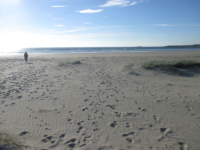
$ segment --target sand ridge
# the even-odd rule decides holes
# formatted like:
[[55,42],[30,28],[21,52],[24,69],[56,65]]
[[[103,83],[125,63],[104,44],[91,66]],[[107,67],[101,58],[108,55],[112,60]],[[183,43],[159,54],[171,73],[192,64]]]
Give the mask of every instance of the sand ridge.
[[[112,149],[142,149],[198,149],[200,146],[198,141],[200,133],[199,126],[200,120],[199,101],[200,91],[199,80],[200,76],[198,72],[192,77],[179,76],[156,71],[151,71],[142,69],[140,64],[145,61],[158,60],[164,60],[164,61],[181,59],[184,60],[195,60],[199,61],[200,56],[200,52],[175,52],[129,53],[77,54],[31,56],[26,64],[21,56],[3,57],[0,58],[1,65],[0,70],[0,89],[0,122],[1,130],[4,130],[15,133],[21,136],[26,136],[26,145],[25,149],[78,149],[82,150],[97,149],[101,150]],[[130,75],[123,67],[132,63],[134,64],[131,69],[137,74]],[[58,65],[61,62],[73,62],[78,60],[82,63],[74,65],[70,63],[63,66]]]

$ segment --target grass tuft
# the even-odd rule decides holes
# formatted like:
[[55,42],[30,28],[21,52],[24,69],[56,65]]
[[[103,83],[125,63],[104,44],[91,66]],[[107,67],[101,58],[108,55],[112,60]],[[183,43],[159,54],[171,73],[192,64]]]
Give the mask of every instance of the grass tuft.
[[200,62],[195,61],[181,60],[179,61],[154,61],[146,62],[142,64],[142,68],[147,69],[151,69],[151,70],[155,69],[159,69],[159,70],[172,72],[177,74],[181,76],[187,75],[185,74],[186,72],[182,69],[198,66],[200,67]]
[[169,70],[173,71],[177,69],[174,68],[178,68],[181,69],[190,67],[195,66],[200,66],[200,62],[194,61],[180,60],[182,61],[154,61],[146,62],[142,64],[142,68],[147,69],[154,69]]
[[59,62],[58,65],[61,66],[66,66],[71,64],[75,65],[73,64],[81,64],[81,62],[79,61],[75,61],[73,62]]
[[14,135],[6,133],[0,132],[0,149],[14,149],[12,148],[18,149],[22,149],[24,147],[25,143],[25,138],[22,139],[21,137]]
[[69,64],[69,62],[59,62],[59,64],[57,65],[61,66],[65,66]]
[[132,71],[127,73],[130,75],[138,75],[136,72]]
[[125,66],[124,67],[123,69],[127,70],[125,69],[131,69],[133,65],[134,67],[134,64],[133,64],[129,64]]
[[81,62],[79,61],[76,61],[72,62],[72,64],[81,64]]

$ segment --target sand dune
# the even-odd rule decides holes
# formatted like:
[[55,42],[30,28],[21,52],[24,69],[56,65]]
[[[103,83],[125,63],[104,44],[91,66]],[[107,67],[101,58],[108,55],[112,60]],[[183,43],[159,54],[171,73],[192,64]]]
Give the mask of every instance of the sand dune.
[[[198,150],[200,146],[200,87],[199,83],[200,77],[200,73],[198,69],[192,71],[193,76],[179,76],[172,73],[168,74],[160,71],[155,71],[145,70],[141,68],[141,63],[153,60],[161,60],[165,61],[176,60],[200,60],[200,52],[172,52],[116,53],[88,54],[43,55],[29,55],[28,63],[24,63],[23,56],[14,56],[0,57],[0,126],[0,130],[16,134],[22,137],[26,137],[26,143],[24,149],[35,149],[40,150],[44,149],[61,150],[69,149],[88,150],[108,150],[112,149],[117,150],[127,149],[136,150],[146,150],[151,149],[160,150],[169,149]],[[134,64],[130,68],[135,74],[128,74],[130,70],[124,69],[124,65]],[[81,63],[79,64],[71,64],[78,59]]]

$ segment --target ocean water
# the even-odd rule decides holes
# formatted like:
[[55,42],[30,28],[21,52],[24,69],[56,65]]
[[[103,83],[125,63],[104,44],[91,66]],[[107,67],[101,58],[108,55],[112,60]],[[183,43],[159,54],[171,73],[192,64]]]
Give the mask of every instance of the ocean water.
[[49,47],[45,48],[25,48],[13,51],[12,50],[8,52],[0,52],[0,55],[20,55],[24,53],[26,51],[31,54],[58,54],[77,53],[104,53],[121,52],[158,52],[165,51],[200,51],[200,48],[188,47],[175,47],[177,48],[171,47],[61,47],[63,48],[57,47],[59,48],[53,47]]

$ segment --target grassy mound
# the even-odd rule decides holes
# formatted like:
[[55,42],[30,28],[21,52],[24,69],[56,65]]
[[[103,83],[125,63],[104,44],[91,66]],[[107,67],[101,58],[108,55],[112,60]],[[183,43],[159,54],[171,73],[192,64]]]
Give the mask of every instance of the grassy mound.
[[155,61],[147,62],[142,64],[142,68],[147,69],[162,69],[166,70],[167,69],[178,68],[180,69],[187,68],[195,66],[199,66],[200,68],[200,62],[195,61],[191,61],[184,60],[180,61]]
[[0,132],[0,149],[17,149],[15,150],[20,149],[22,149],[24,147],[25,143],[25,139],[21,137],[15,135],[7,134],[9,133]]
[[81,64],[81,62],[79,61],[75,61],[73,62],[59,62],[58,65],[61,66],[66,66],[71,64],[75,65],[73,64]]
[[197,66],[200,67],[200,62],[195,61],[181,60],[179,61],[154,61],[146,62],[142,64],[142,68],[146,69],[150,69],[152,70],[157,69],[165,71],[168,71],[176,73],[180,75],[184,75],[184,73],[183,69],[190,68]]
[[81,62],[79,61],[75,61],[70,64],[81,64]]

